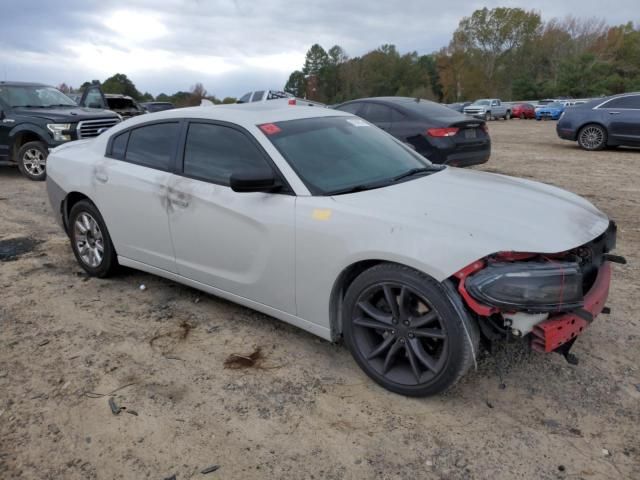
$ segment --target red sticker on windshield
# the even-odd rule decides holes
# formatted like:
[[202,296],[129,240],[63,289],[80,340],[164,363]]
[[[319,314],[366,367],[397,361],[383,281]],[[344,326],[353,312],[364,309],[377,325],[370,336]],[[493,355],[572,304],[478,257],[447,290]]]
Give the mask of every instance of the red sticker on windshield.
[[265,124],[259,125],[259,128],[267,135],[272,135],[281,132],[281,128],[280,128],[276,125],[272,123],[269,123]]

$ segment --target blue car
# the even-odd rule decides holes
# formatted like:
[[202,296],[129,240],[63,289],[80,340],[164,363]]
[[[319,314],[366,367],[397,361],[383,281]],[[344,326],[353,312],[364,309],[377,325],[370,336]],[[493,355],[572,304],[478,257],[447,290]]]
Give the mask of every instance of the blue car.
[[541,121],[539,120],[547,119],[558,120],[564,111],[566,106],[562,103],[556,102],[552,102],[540,108],[536,109],[536,120]]

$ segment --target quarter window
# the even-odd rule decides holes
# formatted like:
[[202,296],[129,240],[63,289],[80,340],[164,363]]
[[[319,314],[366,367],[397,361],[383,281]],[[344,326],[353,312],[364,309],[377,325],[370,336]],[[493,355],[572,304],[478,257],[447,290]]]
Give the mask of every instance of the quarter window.
[[179,135],[179,124],[176,122],[169,123],[153,124],[137,128],[130,131],[128,144],[126,150],[125,160],[134,163],[162,170],[169,170],[170,161]]
[[125,155],[126,148],[129,135],[129,131],[123,133],[116,136],[112,142],[111,153],[112,157],[120,159],[124,159]]
[[260,169],[271,168],[265,160],[261,153],[246,135],[232,128],[223,126],[203,123],[191,123],[188,130],[184,155],[184,175],[228,186],[231,174],[235,172],[242,172]]

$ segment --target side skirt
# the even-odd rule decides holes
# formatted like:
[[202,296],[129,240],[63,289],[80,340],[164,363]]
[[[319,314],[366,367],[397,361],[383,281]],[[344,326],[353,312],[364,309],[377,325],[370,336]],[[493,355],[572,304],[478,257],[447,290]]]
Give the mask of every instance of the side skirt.
[[260,312],[278,319],[302,329],[329,341],[332,341],[330,329],[310,322],[299,317],[251,300],[184,277],[180,275],[120,256],[118,256],[118,264],[128,267],[146,272],[155,275],[180,283]]

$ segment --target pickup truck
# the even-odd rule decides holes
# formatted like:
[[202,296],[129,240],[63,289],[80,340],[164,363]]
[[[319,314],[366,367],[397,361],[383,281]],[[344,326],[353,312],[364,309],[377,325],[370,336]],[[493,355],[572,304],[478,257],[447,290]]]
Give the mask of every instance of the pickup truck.
[[17,165],[21,173],[30,180],[41,181],[46,178],[46,160],[50,149],[69,141],[91,138],[120,122],[122,117],[111,111],[97,108],[84,108],[79,106],[71,99],[55,88],[43,84],[33,83],[0,81],[0,166],[9,165]]
[[494,119],[503,118],[508,121],[511,117],[511,105],[503,104],[500,99],[479,99],[463,109],[464,114],[468,115],[488,121]]

